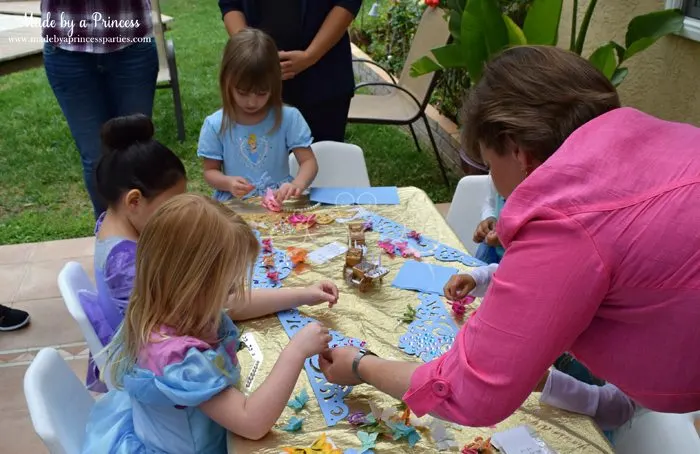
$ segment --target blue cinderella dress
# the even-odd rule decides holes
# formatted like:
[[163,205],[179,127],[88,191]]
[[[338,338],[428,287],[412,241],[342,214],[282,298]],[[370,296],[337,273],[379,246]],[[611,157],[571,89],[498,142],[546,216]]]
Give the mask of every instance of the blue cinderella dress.
[[226,453],[226,430],[200,411],[197,407],[229,387],[237,385],[240,373],[235,355],[239,344],[239,331],[225,314],[219,331],[219,339],[223,339],[218,345],[212,346],[200,340],[189,337],[170,336],[172,330],[161,330],[160,337],[149,344],[130,373],[123,377],[123,389],[110,391],[95,404],[89,418],[83,453],[102,453],[129,454],[140,453],[159,454]]

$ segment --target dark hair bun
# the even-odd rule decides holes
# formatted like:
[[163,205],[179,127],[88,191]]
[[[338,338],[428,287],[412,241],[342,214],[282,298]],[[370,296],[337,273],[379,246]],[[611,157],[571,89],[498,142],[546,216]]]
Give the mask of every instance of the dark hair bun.
[[107,121],[103,126],[101,132],[101,137],[103,145],[108,149],[119,150],[125,149],[136,143],[142,143],[147,142],[153,138],[154,134],[154,127],[150,118],[142,114],[135,114],[127,116],[119,117]]

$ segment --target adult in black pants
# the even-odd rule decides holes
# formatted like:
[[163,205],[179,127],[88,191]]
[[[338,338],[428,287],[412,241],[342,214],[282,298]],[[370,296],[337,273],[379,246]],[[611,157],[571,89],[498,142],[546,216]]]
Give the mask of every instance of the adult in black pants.
[[219,0],[219,6],[228,32],[231,36],[246,27],[258,28],[272,36],[279,50],[283,76],[283,101],[299,109],[310,127],[315,141],[329,140],[343,142],[348,112],[355,85],[349,36],[347,30],[361,6],[361,0]]

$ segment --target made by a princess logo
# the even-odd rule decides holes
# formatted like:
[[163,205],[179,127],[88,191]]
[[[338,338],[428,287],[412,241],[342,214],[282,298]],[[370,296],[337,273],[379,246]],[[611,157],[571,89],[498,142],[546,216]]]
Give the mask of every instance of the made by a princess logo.
[[36,22],[37,17],[32,14],[25,13],[25,17],[28,27],[35,27],[61,29],[66,35],[70,37],[75,33],[76,28],[83,29],[118,29],[129,28],[127,29],[139,28],[141,24],[138,19],[118,20],[112,18],[104,15],[100,12],[93,12],[88,19],[75,20],[71,18],[64,11],[56,16],[48,12],[45,17],[41,17],[40,22]]

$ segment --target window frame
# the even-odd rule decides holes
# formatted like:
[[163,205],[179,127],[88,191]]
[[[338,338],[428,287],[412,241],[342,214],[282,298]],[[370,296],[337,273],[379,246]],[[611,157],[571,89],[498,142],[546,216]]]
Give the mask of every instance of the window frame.
[[[697,42],[700,42],[700,19],[692,18],[694,17],[684,16],[683,29],[678,34],[678,35]],[[665,9],[679,9],[684,12],[684,0],[666,0]]]

